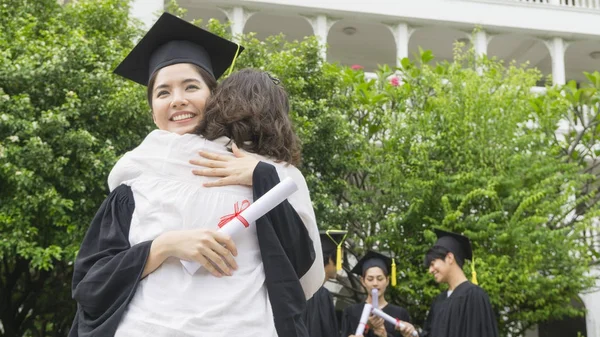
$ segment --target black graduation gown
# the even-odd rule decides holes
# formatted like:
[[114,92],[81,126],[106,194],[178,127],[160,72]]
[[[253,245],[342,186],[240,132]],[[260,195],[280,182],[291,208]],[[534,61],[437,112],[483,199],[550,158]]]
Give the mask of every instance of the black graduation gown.
[[495,337],[499,336],[496,317],[494,313],[488,296],[484,290],[470,282],[466,281],[455,288],[450,297],[444,292],[435,299],[431,307],[421,336],[432,337]]
[[332,296],[330,292],[324,286],[319,289],[307,303],[305,319],[310,337],[324,337],[339,336],[339,329]]
[[[77,303],[77,311],[69,337],[109,337],[113,336],[138,285],[151,247],[151,241],[143,242],[132,247],[129,243],[129,231],[135,204],[130,186],[122,185],[114,189],[103,203],[94,218],[85,236],[75,263],[72,287],[72,294]],[[256,221],[258,242],[265,271],[265,281],[272,308],[276,330],[279,336],[308,337],[303,317],[306,306],[306,299],[299,280],[310,268],[315,259],[314,247],[307,230],[298,214],[287,200]],[[280,181],[274,166],[260,161],[253,174],[253,194],[255,200],[262,196]]]
[[[342,320],[341,337],[347,337],[355,333],[360,321],[360,319],[365,303],[357,303],[346,308],[343,313]],[[392,304],[388,304],[381,310],[389,315],[402,321],[409,322],[410,324],[410,316],[407,310],[401,307]],[[386,321],[384,324],[388,337],[402,337],[400,331],[395,330],[395,325],[392,324]],[[376,337],[372,329],[365,329],[364,337]]]

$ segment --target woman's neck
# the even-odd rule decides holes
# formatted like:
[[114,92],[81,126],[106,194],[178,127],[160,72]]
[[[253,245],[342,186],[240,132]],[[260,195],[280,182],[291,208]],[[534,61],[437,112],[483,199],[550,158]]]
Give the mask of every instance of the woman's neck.
[[[378,309],[381,308],[385,307],[388,303],[385,299],[383,295],[380,295],[378,298]],[[373,296],[369,295],[366,301],[366,303],[372,304],[372,297]]]

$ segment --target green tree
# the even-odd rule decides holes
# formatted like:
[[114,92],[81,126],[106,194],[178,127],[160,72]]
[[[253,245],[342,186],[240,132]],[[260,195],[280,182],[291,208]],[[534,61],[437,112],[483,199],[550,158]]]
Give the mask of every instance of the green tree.
[[118,156],[139,142],[150,129],[150,118],[143,112],[148,110],[143,100],[143,90],[111,74],[112,70],[133,45],[131,40],[140,33],[128,23],[127,2],[119,0],[101,1],[81,1],[61,7],[56,0],[1,0],[0,6],[0,229],[2,236],[0,243],[0,308],[1,336],[65,336],[72,322],[74,304],[70,297],[70,286],[72,263],[88,224],[106,194],[106,175]]
[[[397,302],[407,307],[417,322],[422,323],[432,300],[440,291],[423,266],[423,256],[436,239],[432,227],[442,227],[467,234],[474,243],[476,267],[480,284],[488,293],[498,313],[502,335],[520,335],[535,323],[583,313],[568,304],[577,294],[590,288],[595,282],[588,272],[595,253],[586,235],[598,213],[597,177],[589,173],[589,163],[579,159],[581,154],[566,153],[565,149],[576,148],[578,153],[586,150],[575,146],[575,139],[585,131],[563,141],[555,136],[558,123],[590,102],[595,103],[589,129],[597,128],[597,91],[589,89],[586,97],[596,97],[585,102],[561,96],[561,88],[548,88],[548,94],[538,97],[529,90],[540,76],[538,71],[512,65],[505,68],[498,60],[475,59],[473,51],[463,53],[458,45],[454,62],[428,65],[433,57],[430,52],[422,52],[415,63],[406,58],[399,69],[383,66],[378,74],[381,81],[365,80],[363,75],[349,69],[342,72],[347,90],[340,93],[350,107],[344,111],[354,126],[354,135],[363,145],[355,160],[361,163],[346,178],[348,185],[336,210],[354,238],[352,250],[359,252],[372,247],[390,252],[399,262],[399,285],[391,291]],[[357,281],[351,278],[351,288],[357,288]],[[590,140],[589,149],[597,144]]]

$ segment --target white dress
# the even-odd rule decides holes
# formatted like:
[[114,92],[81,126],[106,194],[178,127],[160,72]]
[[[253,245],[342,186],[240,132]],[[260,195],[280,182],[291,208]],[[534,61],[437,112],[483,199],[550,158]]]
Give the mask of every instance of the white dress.
[[[177,258],[169,258],[156,270],[141,281],[116,332],[116,337],[155,336],[259,336],[276,337],[277,333],[274,326],[273,315],[265,283],[265,275],[256,233],[256,227],[252,226],[233,238],[238,250],[237,262],[238,268],[232,276],[214,277],[203,268],[190,276]],[[253,200],[252,188],[244,186],[230,186],[206,188],[202,184],[215,178],[194,176],[191,172],[196,166],[188,163],[189,159],[197,158],[200,150],[231,156],[224,145],[230,140],[224,137],[211,142],[196,135],[181,135],[159,130],[150,133],[140,146],[124,155],[113,168],[108,179],[111,191],[120,184],[130,185],[135,201],[135,208],[130,229],[129,240],[131,245],[154,239],[160,234],[168,231],[201,228],[216,229],[220,218],[234,212],[234,205]],[[314,213],[305,180],[297,168],[261,157],[259,159],[275,166],[281,181],[289,176],[295,181],[299,188],[288,200],[302,219],[313,242],[316,258],[310,270],[300,279],[306,298],[310,298],[320,288],[324,275],[319,237]]]

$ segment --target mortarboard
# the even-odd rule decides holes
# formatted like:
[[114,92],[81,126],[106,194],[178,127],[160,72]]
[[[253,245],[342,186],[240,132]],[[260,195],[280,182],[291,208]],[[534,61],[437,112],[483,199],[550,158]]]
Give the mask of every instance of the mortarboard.
[[342,246],[347,234],[347,230],[340,230],[328,229],[330,230],[320,231],[320,235],[323,254],[326,255],[331,255],[335,250],[336,254],[336,268],[338,271],[342,269]]
[[435,246],[440,246],[446,248],[456,256],[464,260],[472,260],[472,249],[470,241],[467,237],[456,233],[446,231],[439,229],[433,229],[439,239],[435,242]]
[[377,252],[369,250],[357,263],[355,267],[350,271],[353,273],[358,275],[363,276],[369,268],[373,267],[377,267],[381,268],[384,272],[384,274],[389,275],[391,279],[391,285],[394,286],[396,285],[396,267],[395,260],[389,257]]
[[244,48],[239,45],[196,26],[169,13],[163,13],[157,21],[114,71],[117,74],[140,84],[147,85],[150,78],[157,70],[170,65],[181,63],[190,63],[200,67],[218,79],[228,68],[232,67],[235,60]]
[[457,257],[463,260],[471,260],[472,278],[472,283],[477,284],[477,281],[474,263],[472,248],[469,238],[463,235],[435,228],[434,231],[439,239],[435,242],[435,246],[439,246],[443,247],[447,249],[451,252]]

